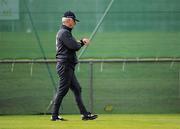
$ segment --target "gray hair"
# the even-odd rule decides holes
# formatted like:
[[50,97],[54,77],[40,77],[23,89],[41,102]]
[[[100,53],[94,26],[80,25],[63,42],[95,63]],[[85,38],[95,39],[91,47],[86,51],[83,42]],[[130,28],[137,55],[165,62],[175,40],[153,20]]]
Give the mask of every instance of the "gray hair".
[[72,18],[70,18],[62,17],[62,23],[64,23],[68,20]]

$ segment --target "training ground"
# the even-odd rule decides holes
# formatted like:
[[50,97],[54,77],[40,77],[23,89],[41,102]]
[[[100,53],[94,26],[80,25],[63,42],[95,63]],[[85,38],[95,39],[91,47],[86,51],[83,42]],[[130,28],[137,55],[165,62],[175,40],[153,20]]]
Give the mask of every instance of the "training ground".
[[100,114],[98,119],[91,121],[83,121],[81,120],[79,115],[64,115],[64,118],[68,119],[68,121],[56,121],[54,122],[50,121],[50,116],[48,115],[30,115],[4,116],[0,116],[0,129],[180,129],[180,115],[178,114],[143,114],[139,115],[133,114],[119,114],[113,115],[109,114],[103,115],[105,114]]

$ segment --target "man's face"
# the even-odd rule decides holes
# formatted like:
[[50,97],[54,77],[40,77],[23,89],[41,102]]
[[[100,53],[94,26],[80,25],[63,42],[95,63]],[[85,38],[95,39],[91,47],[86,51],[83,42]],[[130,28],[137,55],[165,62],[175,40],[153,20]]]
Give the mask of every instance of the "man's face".
[[71,28],[72,28],[76,25],[76,21],[75,20],[71,18],[69,23],[70,23]]

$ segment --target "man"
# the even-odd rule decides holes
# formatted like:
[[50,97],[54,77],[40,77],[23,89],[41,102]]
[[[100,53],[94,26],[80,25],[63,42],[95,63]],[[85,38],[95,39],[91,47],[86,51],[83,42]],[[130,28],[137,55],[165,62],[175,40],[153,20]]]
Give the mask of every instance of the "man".
[[59,85],[54,101],[52,112],[52,116],[51,120],[54,121],[60,120],[64,120],[63,118],[59,116],[59,109],[62,101],[64,97],[67,93],[70,88],[73,92],[75,96],[76,102],[81,114],[82,114],[82,120],[92,120],[97,118],[97,115],[94,115],[87,111],[83,103],[81,96],[81,88],[79,82],[78,82],[74,72],[75,70],[75,65],[78,63],[76,53],[83,45],[87,45],[89,44],[89,40],[90,39],[84,38],[78,42],[72,35],[71,31],[76,24],[76,22],[80,22],[76,18],[75,14],[71,11],[67,11],[62,18],[62,24],[61,28],[58,32],[56,38],[56,47],[57,55],[56,53],[57,64],[56,69],[57,67],[57,72],[60,78]]

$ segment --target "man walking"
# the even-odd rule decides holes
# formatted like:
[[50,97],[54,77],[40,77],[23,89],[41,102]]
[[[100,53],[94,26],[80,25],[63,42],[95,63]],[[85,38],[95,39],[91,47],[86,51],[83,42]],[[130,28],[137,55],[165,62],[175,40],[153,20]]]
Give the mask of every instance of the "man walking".
[[59,116],[59,109],[61,105],[62,101],[64,97],[67,93],[70,88],[74,93],[76,102],[82,116],[82,120],[92,120],[97,118],[97,115],[94,115],[87,111],[83,103],[81,95],[81,88],[79,83],[76,77],[74,72],[75,70],[75,66],[78,62],[77,58],[76,53],[83,45],[88,45],[89,43],[89,39],[85,38],[84,38],[78,42],[72,35],[71,31],[76,24],[76,22],[80,22],[76,18],[75,14],[71,11],[67,11],[62,18],[62,24],[61,28],[58,32],[56,38],[56,47],[57,55],[56,53],[57,64],[56,69],[57,67],[57,72],[60,78],[59,85],[54,101],[52,112],[52,116],[51,120],[54,121],[60,120],[64,120],[63,118]]

